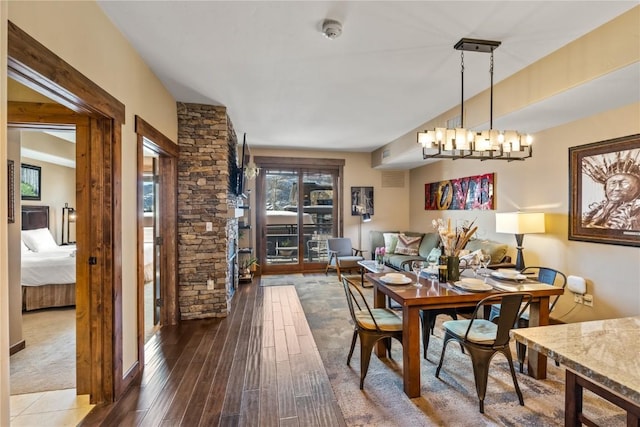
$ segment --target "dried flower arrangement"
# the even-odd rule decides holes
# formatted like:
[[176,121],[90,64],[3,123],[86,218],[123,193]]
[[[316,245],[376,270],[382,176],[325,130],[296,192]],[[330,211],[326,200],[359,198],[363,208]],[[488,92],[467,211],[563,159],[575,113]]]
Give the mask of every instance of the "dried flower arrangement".
[[452,228],[450,218],[446,222],[442,219],[432,220],[433,227],[437,230],[440,236],[445,255],[458,257],[460,253],[477,230],[478,226],[473,226],[475,220],[471,222],[468,226],[463,226]]

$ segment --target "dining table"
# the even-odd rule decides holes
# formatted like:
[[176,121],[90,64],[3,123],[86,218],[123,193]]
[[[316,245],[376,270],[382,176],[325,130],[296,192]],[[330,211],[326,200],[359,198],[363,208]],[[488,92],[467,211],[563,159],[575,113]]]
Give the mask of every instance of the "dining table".
[[[466,290],[459,286],[463,282],[440,282],[431,275],[431,278],[420,275],[419,283],[423,286],[416,287],[416,274],[405,272],[397,272],[411,279],[410,283],[395,284],[386,279],[386,273],[367,273],[366,277],[373,286],[374,307],[379,308],[387,307],[387,299],[395,301],[402,311],[403,327],[403,385],[405,394],[410,398],[419,397],[421,392],[421,380],[420,376],[421,356],[420,310],[474,307],[482,299],[492,294],[520,291],[529,292],[533,297],[529,310],[529,326],[549,325],[549,303],[550,297],[563,294],[564,289],[539,282],[532,277],[520,280],[511,280],[495,277],[488,273],[483,281],[485,290]],[[530,349],[527,366],[527,373],[537,379],[546,379],[547,357],[542,353]],[[381,341],[376,344],[376,355],[381,358],[386,356],[384,343]],[[473,278],[473,274],[465,269],[460,279]]]

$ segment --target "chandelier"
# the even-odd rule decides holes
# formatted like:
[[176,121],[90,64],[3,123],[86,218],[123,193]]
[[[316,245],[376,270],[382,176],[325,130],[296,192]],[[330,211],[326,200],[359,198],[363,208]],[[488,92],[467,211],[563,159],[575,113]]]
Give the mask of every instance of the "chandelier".
[[[460,159],[465,158],[467,159],[521,161],[532,156],[532,136],[511,130],[503,131],[493,129],[493,71],[494,65],[493,52],[502,42],[496,41],[482,40],[463,38],[455,44],[454,48],[461,51],[461,101],[460,128],[439,128],[417,132],[417,142],[422,145],[423,159],[437,158]],[[489,130],[477,131],[464,128],[464,51],[490,53],[490,121]]]

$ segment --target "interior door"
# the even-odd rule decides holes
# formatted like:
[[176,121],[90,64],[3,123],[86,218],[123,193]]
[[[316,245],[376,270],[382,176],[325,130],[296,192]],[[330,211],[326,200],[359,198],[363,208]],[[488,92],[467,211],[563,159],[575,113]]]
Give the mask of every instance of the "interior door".
[[143,190],[142,194],[143,238],[143,264],[144,326],[145,342],[152,336],[160,322],[160,311],[161,303],[162,263],[163,241],[161,231],[161,213],[162,193],[160,185],[158,154],[146,147],[142,150],[144,154],[143,165]]

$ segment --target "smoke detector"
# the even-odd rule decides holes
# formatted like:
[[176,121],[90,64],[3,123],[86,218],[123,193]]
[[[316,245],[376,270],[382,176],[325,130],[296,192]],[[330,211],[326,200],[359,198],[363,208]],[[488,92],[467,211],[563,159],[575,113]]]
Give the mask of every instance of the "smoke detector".
[[342,24],[336,20],[326,19],[322,25],[322,31],[325,37],[329,39],[334,39],[340,36],[342,32]]

